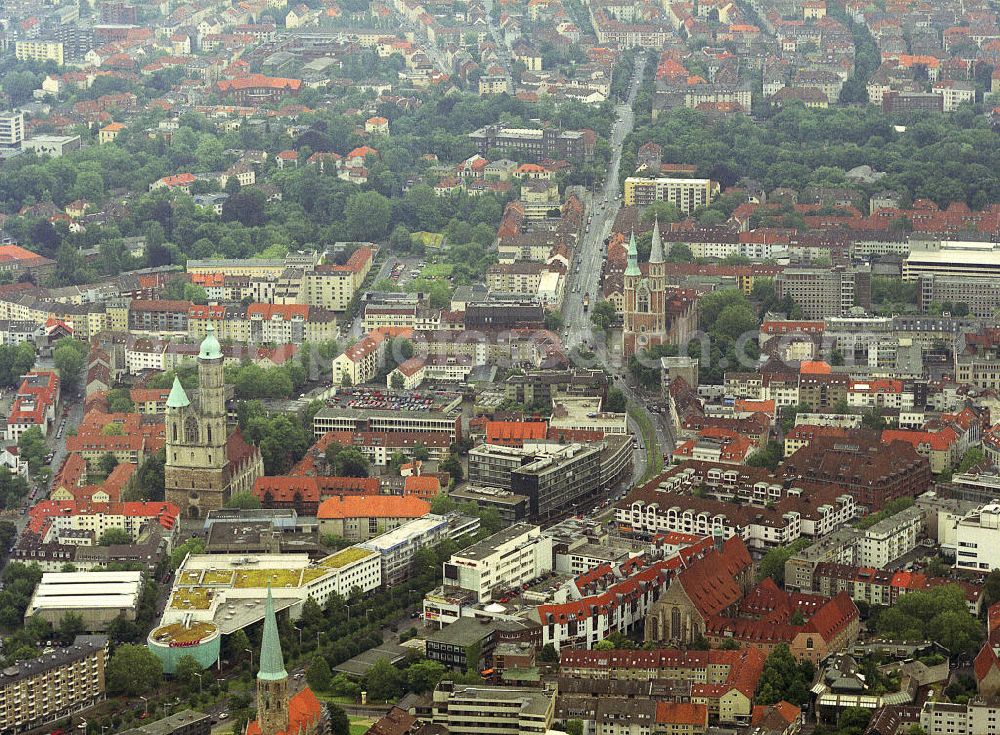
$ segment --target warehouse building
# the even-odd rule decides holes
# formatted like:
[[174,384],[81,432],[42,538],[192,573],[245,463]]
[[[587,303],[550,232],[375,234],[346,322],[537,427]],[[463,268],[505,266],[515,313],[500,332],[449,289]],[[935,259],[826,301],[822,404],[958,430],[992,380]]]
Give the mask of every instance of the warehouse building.
[[55,627],[69,612],[82,616],[85,629],[92,632],[103,632],[118,616],[135,621],[142,584],[142,572],[53,572],[44,574],[34,593],[25,613],[25,618],[40,617],[48,621]]

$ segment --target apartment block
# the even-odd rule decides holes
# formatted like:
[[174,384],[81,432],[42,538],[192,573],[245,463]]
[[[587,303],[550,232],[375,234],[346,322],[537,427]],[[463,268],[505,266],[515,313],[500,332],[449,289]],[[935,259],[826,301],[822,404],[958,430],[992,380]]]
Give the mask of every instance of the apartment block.
[[0,113],[0,148],[20,148],[25,136],[24,133],[24,113],[19,111]]
[[15,58],[20,61],[36,61],[40,62],[53,61],[61,67],[64,63],[64,44],[60,42],[48,41],[29,41],[17,41],[15,45]]
[[485,156],[492,151],[499,151],[503,156],[536,161],[543,158],[565,159],[578,162],[589,162],[593,157],[596,137],[591,131],[573,131],[550,128],[509,128],[496,125],[489,125],[470,133],[468,137],[478,146],[480,154]]
[[7,732],[19,732],[42,727],[67,717],[78,711],[95,704],[105,697],[105,667],[108,655],[108,638],[102,635],[79,635],[71,646],[56,649],[38,658],[21,661],[0,671],[0,730]]
[[650,178],[630,177],[625,180],[623,200],[625,206],[645,206],[657,201],[667,201],[673,203],[684,213],[689,213],[698,207],[708,205],[720,191],[720,183],[709,179],[689,178]]
[[469,452],[469,481],[475,485],[501,488],[529,498],[531,514],[548,515],[598,491],[615,487],[628,476],[632,449],[628,436],[611,435],[593,444],[532,443],[525,447],[507,447],[492,445],[480,445]]
[[474,533],[479,530],[479,518],[452,513],[446,516],[431,514],[410,521],[396,528],[360,544],[360,548],[368,549],[379,554],[381,559],[383,584],[394,585],[402,582],[409,577],[413,557],[418,550],[434,545],[446,539],[457,539]]
[[838,266],[831,268],[788,268],[774,278],[776,292],[779,298],[791,297],[800,307],[805,319],[821,319],[832,316],[843,316],[856,306],[869,310],[871,305],[871,271]]

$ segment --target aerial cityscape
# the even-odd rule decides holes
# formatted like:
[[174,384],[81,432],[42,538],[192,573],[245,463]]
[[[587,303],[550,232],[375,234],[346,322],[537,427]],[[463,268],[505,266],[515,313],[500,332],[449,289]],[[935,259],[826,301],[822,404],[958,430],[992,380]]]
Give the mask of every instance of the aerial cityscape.
[[0,735],[1000,735],[1000,3],[981,0],[2,0],[0,21]]

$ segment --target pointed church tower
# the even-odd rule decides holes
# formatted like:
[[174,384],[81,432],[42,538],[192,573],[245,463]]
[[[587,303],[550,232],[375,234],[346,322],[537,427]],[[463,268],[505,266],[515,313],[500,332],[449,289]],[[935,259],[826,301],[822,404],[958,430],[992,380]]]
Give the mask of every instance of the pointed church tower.
[[221,508],[229,497],[230,477],[227,450],[228,435],[223,362],[224,356],[213,325],[209,325],[197,355],[199,384],[196,402],[192,402],[176,378],[166,405],[166,454],[165,477],[166,500],[178,506],[185,518],[199,518],[211,510]]
[[275,735],[286,732],[289,727],[289,710],[288,675],[284,667],[271,590],[269,585],[265,606],[265,613],[260,658],[260,666],[257,676],[257,722],[260,728],[261,735]]
[[634,230],[632,230],[630,236],[627,254],[627,266],[624,274],[626,278],[632,277],[637,278],[641,277],[641,272],[638,266],[638,257],[637,246],[634,234]]
[[666,313],[666,264],[663,246],[657,219],[655,219],[652,236],[651,251],[647,273],[650,296],[650,310],[654,319],[651,329],[655,339],[662,341],[665,336]]

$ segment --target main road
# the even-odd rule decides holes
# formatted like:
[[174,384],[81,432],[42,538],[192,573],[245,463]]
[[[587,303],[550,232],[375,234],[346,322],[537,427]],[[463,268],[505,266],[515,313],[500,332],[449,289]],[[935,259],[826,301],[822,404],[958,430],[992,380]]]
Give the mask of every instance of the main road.
[[[589,297],[590,307],[597,303],[605,251],[605,241],[609,237],[620,206],[619,191],[619,175],[623,145],[634,125],[634,106],[647,59],[643,53],[637,57],[626,100],[616,107],[617,116],[610,135],[611,158],[603,185],[591,193],[587,206],[587,222],[570,270],[562,311],[564,322],[563,342],[569,351],[578,346],[594,353],[596,362],[610,371],[616,384],[630,403],[648,416],[655,431],[659,451],[675,447],[672,430],[662,413],[649,412],[645,401],[629,382],[629,376],[622,359],[619,344],[596,343],[589,309],[585,310],[583,304],[585,296]],[[642,437],[637,424],[629,418],[629,428],[639,440],[635,453],[635,476],[638,480],[647,470],[646,445],[647,437]]]
[[[626,100],[616,106],[617,117],[612,127],[610,139],[611,157],[603,186],[592,192],[587,207],[587,223],[572,264],[562,311],[565,324],[564,342],[567,348],[592,344],[593,335],[589,312],[583,309],[584,296],[588,296],[592,306],[598,299],[603,258],[605,253],[604,241],[609,237],[619,206],[619,174],[623,145],[634,124],[633,108],[646,62],[645,55],[638,55],[636,64]],[[609,365],[615,358],[614,351],[610,350],[602,359]]]

